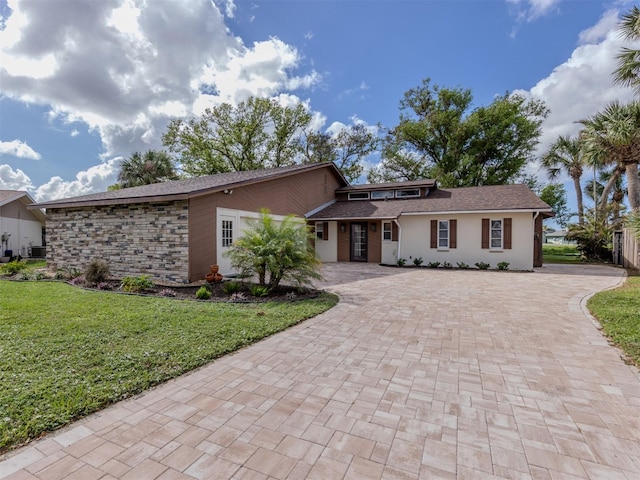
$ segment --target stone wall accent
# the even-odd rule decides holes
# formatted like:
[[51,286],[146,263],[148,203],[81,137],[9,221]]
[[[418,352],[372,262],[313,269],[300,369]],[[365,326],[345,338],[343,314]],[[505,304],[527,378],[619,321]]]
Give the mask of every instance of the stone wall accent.
[[147,204],[115,205],[48,209],[46,222],[47,246],[47,260],[50,266],[57,268],[73,267],[82,270],[94,259],[102,259],[107,262],[113,275],[118,277],[148,275],[155,280],[188,283],[188,243],[189,239],[188,220],[189,211],[188,201],[181,201]]

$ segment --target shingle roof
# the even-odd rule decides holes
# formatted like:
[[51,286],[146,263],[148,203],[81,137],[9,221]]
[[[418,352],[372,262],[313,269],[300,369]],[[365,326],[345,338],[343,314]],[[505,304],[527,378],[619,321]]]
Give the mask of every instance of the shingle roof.
[[[5,205],[12,202],[16,200],[22,201],[26,206],[34,202],[34,199],[30,196],[28,192],[24,191],[14,190],[0,190],[0,206]],[[34,209],[33,213],[40,221],[44,221],[44,213],[39,209]]]
[[385,219],[396,218],[403,214],[432,213],[508,211],[538,211],[551,214],[551,208],[539,198],[525,185],[507,185],[472,187],[432,190],[428,197],[416,199],[396,199],[368,201],[356,200],[336,202],[310,216],[311,220],[329,220],[366,218]]
[[34,205],[39,208],[45,208],[101,205],[186,199],[214,192],[268,180],[318,168],[332,167],[346,185],[347,183],[332,162],[323,163],[298,165],[271,169],[233,172],[160,183],[104,192],[81,196],[44,202]]
[[367,190],[376,190],[391,189],[423,187],[433,187],[436,185],[436,181],[431,179],[425,179],[423,180],[385,183],[352,185],[339,188],[336,192],[345,192]]

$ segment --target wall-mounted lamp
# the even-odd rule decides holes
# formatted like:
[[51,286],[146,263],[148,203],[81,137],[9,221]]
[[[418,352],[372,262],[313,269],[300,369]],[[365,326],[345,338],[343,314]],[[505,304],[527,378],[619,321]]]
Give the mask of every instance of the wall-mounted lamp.
[[341,223],[340,225],[340,229],[341,233],[345,233],[346,231],[346,225],[345,223]]
[[375,234],[376,230],[376,223],[371,223],[371,232],[374,232]]
[[233,190],[227,189],[226,189],[222,192],[225,194],[229,195],[233,193]]

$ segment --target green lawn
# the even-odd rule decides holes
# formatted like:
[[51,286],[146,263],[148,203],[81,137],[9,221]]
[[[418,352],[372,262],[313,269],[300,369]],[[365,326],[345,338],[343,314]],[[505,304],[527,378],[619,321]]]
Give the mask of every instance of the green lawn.
[[0,418],[0,453],[8,450],[112,403],[135,394],[329,309],[337,303],[337,296],[324,294],[316,299],[287,303],[231,304],[121,295],[115,293],[83,290],[58,282],[18,282],[0,281]]
[[543,263],[584,263],[578,250],[575,245],[567,245],[543,244]]
[[635,272],[630,274],[626,282],[619,288],[598,293],[589,300],[587,306],[600,322],[606,335],[610,337],[614,343],[622,349],[630,361],[640,368],[640,276]]

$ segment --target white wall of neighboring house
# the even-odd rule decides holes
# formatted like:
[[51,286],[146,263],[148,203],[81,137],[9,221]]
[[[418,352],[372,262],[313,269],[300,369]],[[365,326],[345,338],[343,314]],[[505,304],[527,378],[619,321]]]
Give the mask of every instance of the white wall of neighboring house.
[[4,249],[12,250],[13,255],[21,255],[26,257],[30,246],[42,246],[42,223],[29,211],[21,200],[18,199],[0,206],[0,236],[6,234],[10,235],[8,244],[0,244],[0,256],[4,256]]
[[[399,218],[401,243],[398,257],[406,259],[409,266],[414,258],[422,257],[424,266],[431,262],[449,262],[454,267],[461,261],[473,268],[476,262],[490,263],[491,268],[495,268],[499,262],[509,262],[509,270],[533,270],[534,227],[533,214],[529,212],[522,213],[514,212],[497,212],[499,213],[435,215],[403,215]],[[482,218],[497,219],[512,218],[512,249],[482,249]],[[431,219],[442,220],[457,219],[457,249],[430,249],[430,223]]]
[[[337,262],[337,255],[338,245],[337,241],[338,237],[338,223],[335,221],[329,221],[328,224],[329,229],[328,236],[328,240],[318,240],[316,237],[315,244],[315,250],[318,257],[322,262]],[[322,221],[317,223],[323,223]]]

